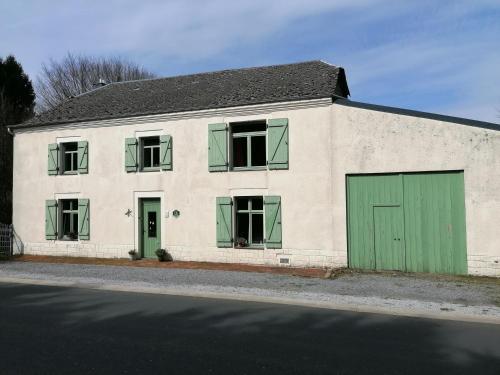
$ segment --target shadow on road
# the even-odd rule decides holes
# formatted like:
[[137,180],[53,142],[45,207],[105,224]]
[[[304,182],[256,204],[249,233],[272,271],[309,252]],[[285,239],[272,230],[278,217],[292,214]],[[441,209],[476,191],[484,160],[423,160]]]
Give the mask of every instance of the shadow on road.
[[170,296],[39,286],[0,284],[0,346],[2,374],[35,373],[125,373],[166,372],[188,374],[220,373],[256,374],[261,373],[292,374],[436,374],[451,370],[453,374],[498,374],[500,367],[500,326],[355,313],[290,306]]

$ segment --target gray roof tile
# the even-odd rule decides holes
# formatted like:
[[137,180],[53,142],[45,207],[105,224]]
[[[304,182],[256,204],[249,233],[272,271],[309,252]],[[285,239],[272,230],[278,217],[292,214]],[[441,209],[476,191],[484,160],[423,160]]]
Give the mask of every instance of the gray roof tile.
[[68,100],[52,110],[39,114],[19,127],[30,127],[66,123],[129,117],[156,114],[180,112],[268,103],[331,97],[335,95],[347,97],[349,92],[343,69],[321,61],[312,61],[292,64],[230,70],[163,78],[113,83]]

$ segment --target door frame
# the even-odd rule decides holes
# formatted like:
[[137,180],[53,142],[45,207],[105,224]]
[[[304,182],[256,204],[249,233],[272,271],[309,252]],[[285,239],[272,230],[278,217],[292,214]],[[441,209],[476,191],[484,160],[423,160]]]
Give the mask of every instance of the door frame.
[[161,244],[161,248],[166,248],[166,230],[165,219],[169,216],[164,213],[168,212],[166,210],[165,195],[163,191],[140,191],[134,193],[133,197],[134,215],[132,215],[134,223],[134,247],[138,253],[140,253],[141,239],[141,233],[142,227],[139,223],[139,218],[141,213],[142,207],[142,198],[155,198],[160,200],[160,222]]

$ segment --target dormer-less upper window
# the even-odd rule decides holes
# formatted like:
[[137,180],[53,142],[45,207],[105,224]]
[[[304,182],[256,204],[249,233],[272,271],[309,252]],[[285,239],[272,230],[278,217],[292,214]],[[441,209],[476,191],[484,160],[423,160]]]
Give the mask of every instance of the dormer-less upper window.
[[48,145],[48,175],[56,176],[57,175],[86,174],[88,173],[88,141],[80,141],[76,142],[69,142],[53,143]]
[[143,170],[160,170],[160,139],[159,135],[154,137],[148,137],[140,138],[141,150],[141,166]]
[[78,142],[69,142],[67,143],[61,143],[62,156],[63,160],[62,161],[63,168],[62,173],[65,174],[76,174],[78,171]]
[[266,122],[264,121],[255,122],[235,123],[231,124],[232,144],[232,168],[236,170],[239,169],[266,168]]

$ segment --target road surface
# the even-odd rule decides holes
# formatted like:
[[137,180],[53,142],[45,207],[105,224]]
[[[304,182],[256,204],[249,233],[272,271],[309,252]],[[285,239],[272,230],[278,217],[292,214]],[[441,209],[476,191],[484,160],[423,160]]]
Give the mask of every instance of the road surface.
[[239,374],[445,374],[500,374],[500,325],[494,325],[390,316],[273,304],[97,290],[33,285],[0,283],[0,374]]

